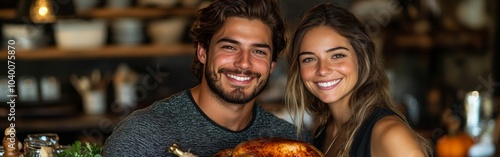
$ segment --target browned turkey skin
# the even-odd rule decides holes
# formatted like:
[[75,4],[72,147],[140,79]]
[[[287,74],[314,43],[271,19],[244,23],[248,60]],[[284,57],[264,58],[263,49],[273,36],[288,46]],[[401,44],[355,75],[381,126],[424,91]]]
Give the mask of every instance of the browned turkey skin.
[[292,140],[279,138],[260,138],[258,139],[246,141],[239,144],[233,149],[226,149],[221,151],[214,155],[214,157],[236,157],[253,156],[264,157],[271,156],[275,157],[279,156],[296,157],[324,157],[323,153],[316,148],[312,145],[308,143],[299,141]]

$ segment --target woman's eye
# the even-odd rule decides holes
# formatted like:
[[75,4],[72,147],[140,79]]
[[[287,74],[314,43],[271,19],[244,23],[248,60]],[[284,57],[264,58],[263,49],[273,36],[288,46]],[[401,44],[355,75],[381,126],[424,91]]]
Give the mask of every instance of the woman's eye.
[[305,58],[301,60],[301,62],[306,63],[313,61],[313,58]]
[[346,56],[342,54],[336,54],[332,56],[334,57],[332,58],[342,58]]

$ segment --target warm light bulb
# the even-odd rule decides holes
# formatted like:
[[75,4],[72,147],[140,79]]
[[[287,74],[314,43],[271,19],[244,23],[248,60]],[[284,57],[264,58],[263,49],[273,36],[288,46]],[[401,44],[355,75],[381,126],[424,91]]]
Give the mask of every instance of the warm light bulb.
[[46,16],[48,12],[48,11],[47,7],[43,6],[41,7],[40,7],[38,11],[39,15],[44,16]]
[[50,0],[35,0],[31,7],[30,12],[30,17],[33,22],[38,23],[53,22],[56,20],[55,17],[53,10],[51,7],[52,6]]

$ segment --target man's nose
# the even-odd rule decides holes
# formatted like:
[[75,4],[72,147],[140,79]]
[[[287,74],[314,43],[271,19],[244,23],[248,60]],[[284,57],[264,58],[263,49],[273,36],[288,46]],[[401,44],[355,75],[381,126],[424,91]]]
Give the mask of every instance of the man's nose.
[[234,64],[234,66],[239,68],[242,69],[251,69],[252,67],[250,52],[248,51],[244,51],[240,52]]

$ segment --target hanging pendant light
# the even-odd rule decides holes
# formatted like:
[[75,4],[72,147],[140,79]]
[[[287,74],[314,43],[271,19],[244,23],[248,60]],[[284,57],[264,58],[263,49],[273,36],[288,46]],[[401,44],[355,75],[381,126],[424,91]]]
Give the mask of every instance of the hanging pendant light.
[[35,23],[52,23],[56,20],[54,12],[53,7],[51,0],[35,0],[32,4],[30,8],[30,16],[31,20]]

